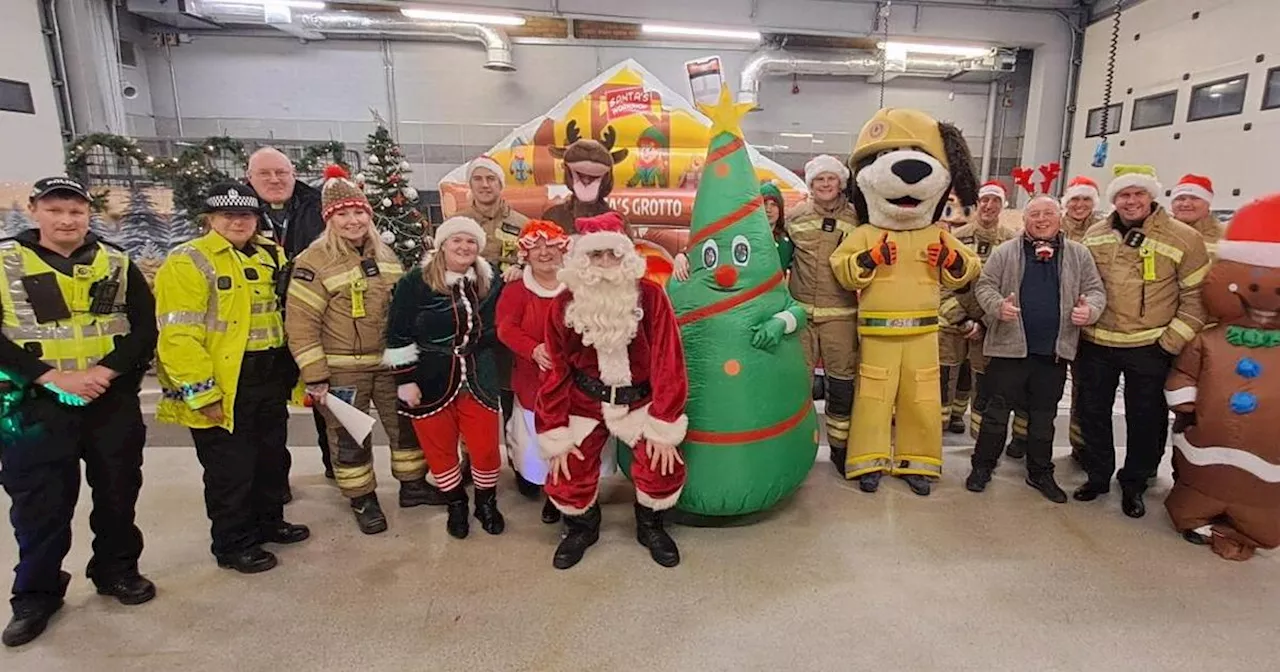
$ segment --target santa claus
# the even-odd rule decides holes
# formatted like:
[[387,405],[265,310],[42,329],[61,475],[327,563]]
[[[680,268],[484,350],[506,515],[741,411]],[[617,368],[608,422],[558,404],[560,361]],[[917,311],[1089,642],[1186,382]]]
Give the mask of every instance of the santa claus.
[[685,467],[676,447],[684,440],[688,421],[685,412],[688,384],[679,330],[671,304],[660,286],[643,278],[645,263],[624,231],[624,224],[616,212],[577,220],[578,234],[559,278],[567,289],[555,298],[548,315],[545,345],[552,366],[543,379],[535,405],[535,423],[541,454],[550,461],[545,492],[565,517],[567,533],[555,551],[553,565],[561,570],[574,566],[598,539],[601,515],[597,501],[602,453],[611,447],[611,434],[631,448],[634,460],[630,473],[636,489],[637,538],[658,564],[671,568],[680,562],[676,544],[663,528],[663,512],[676,504],[685,482]]

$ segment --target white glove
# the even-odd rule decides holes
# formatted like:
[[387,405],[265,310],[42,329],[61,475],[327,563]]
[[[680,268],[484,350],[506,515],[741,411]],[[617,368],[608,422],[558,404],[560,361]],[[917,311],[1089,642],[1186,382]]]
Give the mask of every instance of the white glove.
[[421,399],[421,392],[419,386],[413,382],[399,385],[397,389],[397,395],[400,401],[404,402],[408,407],[416,407],[420,405]]

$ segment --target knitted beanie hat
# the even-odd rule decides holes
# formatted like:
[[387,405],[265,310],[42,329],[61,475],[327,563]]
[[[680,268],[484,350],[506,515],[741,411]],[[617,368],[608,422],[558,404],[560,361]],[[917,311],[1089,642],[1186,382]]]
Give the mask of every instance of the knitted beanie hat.
[[354,182],[350,178],[346,170],[338,165],[329,165],[324,172],[325,181],[322,188],[322,216],[326,221],[335,213],[348,207],[361,207],[372,215],[372,209],[362,189]]

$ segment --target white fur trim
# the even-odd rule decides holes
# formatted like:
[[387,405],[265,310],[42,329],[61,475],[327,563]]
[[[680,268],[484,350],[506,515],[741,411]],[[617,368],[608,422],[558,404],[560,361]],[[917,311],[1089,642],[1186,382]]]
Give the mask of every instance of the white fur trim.
[[626,256],[630,254],[635,254],[635,243],[623,233],[611,232],[594,232],[577,236],[573,241],[571,249],[571,254],[583,256],[593,251],[612,250],[620,256]]
[[634,447],[642,437],[649,418],[648,412],[649,404],[633,410],[624,405],[618,405],[601,402],[602,414],[606,426],[614,436],[627,445]]
[[1231,261],[1249,265],[1271,268],[1280,268],[1280,243],[1231,240],[1223,240],[1217,243],[1217,259]]
[[1170,198],[1175,199],[1180,196],[1187,195],[1193,196],[1201,199],[1211,204],[1215,194],[1196,184],[1185,183],[1176,185],[1172,188]]
[[623,387],[631,385],[632,381],[628,347],[620,347],[615,349],[605,350],[596,349],[598,367],[600,371],[600,380],[606,385],[613,387]]
[[476,240],[480,249],[485,248],[487,236],[480,224],[473,219],[461,216],[454,216],[444,221],[436,230],[433,239],[435,249],[440,249],[444,241],[456,234],[468,234]]
[[577,516],[585,514],[591,507],[595,505],[598,499],[599,487],[598,482],[596,488],[589,503],[583,508],[577,508],[557,501],[553,498],[547,497],[557,509],[563,514],[567,516]]
[[1083,197],[1093,200],[1096,210],[1100,199],[1098,190],[1088,185],[1081,184],[1067,188],[1064,192],[1061,200],[1061,204],[1064,208],[1072,199],[1078,197]]
[[559,283],[555,289],[548,289],[538,283],[534,277],[531,266],[526,265],[523,270],[522,279],[523,283],[528,290],[535,295],[542,298],[553,298],[563,292],[565,288],[564,283]]
[[798,327],[798,323],[794,315],[788,311],[782,311],[775,313],[772,317],[782,320],[786,325],[784,333],[789,334],[794,333]]
[[445,272],[445,281],[447,285],[452,287],[460,282],[464,278],[470,279],[472,282],[476,282],[477,276],[474,267],[468,269],[465,274],[448,271]]
[[1248,473],[1267,483],[1280,483],[1280,465],[1274,464],[1253,453],[1235,448],[1216,446],[1199,447],[1191,444],[1182,433],[1173,434],[1173,444],[1189,462],[1197,466],[1232,466]]
[[572,440],[569,426],[557,427],[537,435],[537,439],[540,455],[545,459],[550,459],[568,453],[576,447]]
[[1198,388],[1194,386],[1189,386],[1173,390],[1166,390],[1165,393],[1167,405],[1171,407],[1187,403],[1192,403],[1196,401],[1198,392]]
[[468,183],[472,177],[474,170],[478,168],[484,168],[489,170],[496,175],[500,183],[500,187],[505,188],[505,172],[497,162],[490,157],[482,155],[473,160],[467,165],[466,174]]
[[675,421],[667,422],[654,418],[647,412],[648,406],[646,406],[646,423],[642,436],[647,440],[670,445],[677,446],[682,443],[686,435],[688,424],[688,416],[682,413]]
[[1107,203],[1113,204],[1118,193],[1128,188],[1136,186],[1141,187],[1150,193],[1153,199],[1157,199],[1162,195],[1163,189],[1159,181],[1152,176],[1138,173],[1128,173],[1112,180],[1107,187]]
[[811,188],[814,180],[822,174],[831,173],[836,175],[841,181],[842,185],[846,184],[850,176],[849,169],[835,157],[823,154],[814,158],[805,165],[805,184]]
[[655,511],[661,511],[673,508],[678,502],[683,490],[683,486],[672,495],[657,500],[636,488],[636,499],[637,503]]
[[399,368],[418,361],[418,348],[417,343],[395,348],[388,348],[384,350],[382,362],[384,366],[395,368]]

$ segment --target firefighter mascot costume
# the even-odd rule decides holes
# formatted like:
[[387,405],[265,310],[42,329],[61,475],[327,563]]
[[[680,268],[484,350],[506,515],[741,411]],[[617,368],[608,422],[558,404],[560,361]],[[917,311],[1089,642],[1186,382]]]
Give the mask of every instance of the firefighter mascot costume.
[[[851,199],[863,224],[848,235],[830,259],[834,273],[844,288],[860,291],[859,331],[861,356],[845,473],[847,479],[859,479],[862,491],[875,492],[884,473],[902,477],[917,495],[929,495],[932,480],[941,475],[941,393],[938,333],[941,288],[958,289],[973,280],[981,270],[977,255],[937,223],[945,209],[947,192],[953,188],[964,206],[976,203],[976,187],[969,151],[959,129],[909,109],[881,109],[862,129],[850,160],[854,174]],[[890,443],[896,414],[896,447]]]

